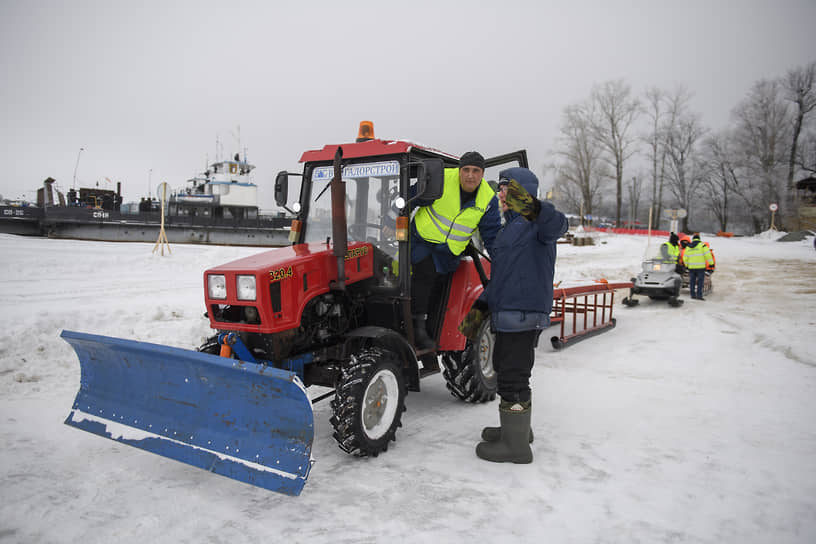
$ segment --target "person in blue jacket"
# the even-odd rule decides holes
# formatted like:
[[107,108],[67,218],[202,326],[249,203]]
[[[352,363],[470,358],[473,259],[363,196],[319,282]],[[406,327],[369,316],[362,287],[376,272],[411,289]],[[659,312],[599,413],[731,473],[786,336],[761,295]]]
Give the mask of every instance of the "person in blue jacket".
[[517,167],[500,171],[499,196],[505,223],[494,240],[491,255],[491,279],[485,290],[460,326],[460,330],[470,338],[474,338],[482,320],[488,315],[496,338],[492,360],[498,383],[500,427],[485,427],[482,432],[482,441],[476,446],[476,453],[480,458],[494,462],[530,463],[533,458],[529,444],[533,438],[530,427],[531,411],[531,392],[529,381],[535,357],[535,350],[541,331],[549,326],[549,317],[553,302],[553,281],[557,241],[568,229],[568,219],[549,202],[537,200],[538,179],[529,169]]

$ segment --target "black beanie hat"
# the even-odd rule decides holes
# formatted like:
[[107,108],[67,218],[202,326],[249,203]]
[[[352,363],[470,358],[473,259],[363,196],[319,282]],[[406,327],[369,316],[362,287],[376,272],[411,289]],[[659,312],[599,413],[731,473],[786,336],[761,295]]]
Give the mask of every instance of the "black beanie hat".
[[669,243],[673,245],[677,245],[679,240],[678,235],[673,232],[670,233]]
[[485,169],[485,160],[481,154],[475,151],[469,151],[462,155],[459,161],[459,168],[466,166],[475,166],[483,170]]

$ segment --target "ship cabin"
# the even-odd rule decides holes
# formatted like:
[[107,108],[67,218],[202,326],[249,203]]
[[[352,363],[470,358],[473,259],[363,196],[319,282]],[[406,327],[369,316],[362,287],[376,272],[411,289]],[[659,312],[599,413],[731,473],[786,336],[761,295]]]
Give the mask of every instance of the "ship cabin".
[[170,215],[179,215],[208,216],[227,219],[249,219],[258,217],[257,185],[250,180],[250,173],[256,167],[236,154],[233,160],[216,161],[202,174],[187,180],[188,186],[171,195],[169,202]]

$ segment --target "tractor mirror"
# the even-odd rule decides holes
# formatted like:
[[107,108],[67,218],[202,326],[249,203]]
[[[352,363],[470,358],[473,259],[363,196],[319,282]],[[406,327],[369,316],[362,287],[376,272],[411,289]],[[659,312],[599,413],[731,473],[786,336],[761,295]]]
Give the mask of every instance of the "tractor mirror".
[[442,159],[425,159],[420,162],[418,176],[418,190],[415,198],[425,200],[436,200],[442,196],[444,187],[444,165]]
[[274,193],[276,204],[281,207],[286,207],[288,195],[288,171],[282,171],[277,174],[275,181]]

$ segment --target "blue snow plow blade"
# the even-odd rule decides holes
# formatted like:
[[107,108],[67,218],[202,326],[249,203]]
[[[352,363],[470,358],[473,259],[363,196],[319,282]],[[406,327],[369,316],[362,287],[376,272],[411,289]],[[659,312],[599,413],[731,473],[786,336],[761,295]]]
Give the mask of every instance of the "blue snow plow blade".
[[266,489],[297,496],[304,486],[312,463],[311,452],[314,430],[312,405],[301,382],[296,374],[271,367],[178,348],[64,330],[60,335],[75,349],[81,365],[81,385],[65,424]]

